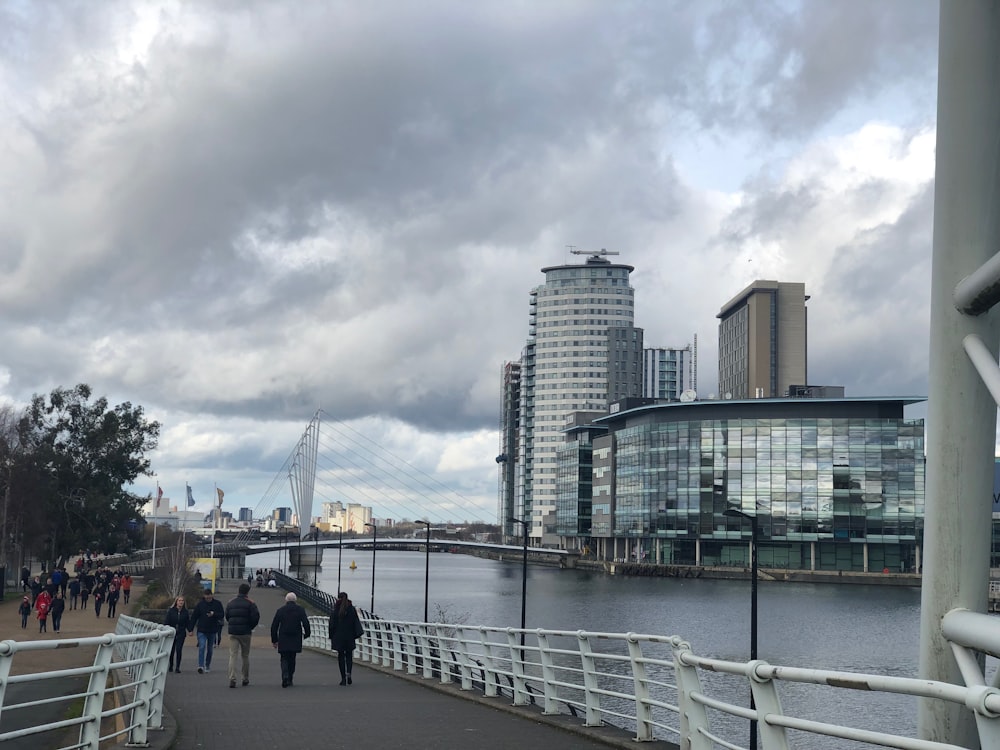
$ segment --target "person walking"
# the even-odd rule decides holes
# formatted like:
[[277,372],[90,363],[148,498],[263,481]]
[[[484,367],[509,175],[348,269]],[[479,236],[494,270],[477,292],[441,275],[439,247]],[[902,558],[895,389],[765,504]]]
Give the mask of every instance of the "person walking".
[[66,603],[61,590],[56,593],[50,605],[50,611],[52,616],[53,632],[60,633],[62,617],[65,610]]
[[227,604],[225,611],[225,617],[228,624],[229,646],[229,656],[228,671],[230,688],[236,688],[237,670],[237,659],[242,658],[242,686],[249,686],[250,652],[252,631],[259,624],[260,614],[258,607],[248,596],[251,586],[247,583],[241,583],[238,589],[238,595]]
[[95,587],[93,594],[93,599],[95,616],[99,618],[101,614],[101,609],[106,595],[102,586],[99,585]]
[[69,607],[72,611],[78,609],[79,598],[81,593],[81,582],[78,576],[70,582],[68,587],[69,595]]
[[46,591],[42,590],[35,599],[34,604],[39,622],[39,633],[47,632],[47,620],[52,599],[50,594]]
[[119,589],[113,585],[109,589],[107,600],[107,618],[114,618],[116,615],[116,609],[120,594]]
[[88,601],[91,595],[91,587],[85,578],[81,583],[80,599],[81,603],[80,609],[86,610]]
[[122,577],[120,586],[123,602],[126,606],[129,602],[132,584],[132,578],[130,574],[126,572]]
[[189,626],[189,632],[197,630],[198,656],[198,673],[209,673],[216,641],[224,622],[225,614],[222,604],[215,599],[212,590],[205,590],[201,601],[195,607]]
[[167,610],[164,624],[175,629],[174,635],[168,662],[168,672],[180,673],[180,665],[185,638],[189,634],[190,620],[190,613],[185,605],[185,598],[177,597],[172,607]]
[[357,612],[348,596],[345,592],[340,592],[332,614],[329,619],[329,635],[331,646],[338,654],[338,663],[341,677],[340,686],[352,685],[353,653],[356,639],[363,634],[363,629]]
[[308,618],[304,608],[296,603],[297,596],[290,591],[285,597],[285,604],[277,610],[272,621],[270,631],[272,646],[279,652],[283,688],[292,686],[296,664],[297,653],[301,652],[303,640],[311,635]]
[[25,594],[19,607],[18,611],[21,616],[21,625],[22,629],[26,629],[28,619],[31,613],[32,606],[30,596]]

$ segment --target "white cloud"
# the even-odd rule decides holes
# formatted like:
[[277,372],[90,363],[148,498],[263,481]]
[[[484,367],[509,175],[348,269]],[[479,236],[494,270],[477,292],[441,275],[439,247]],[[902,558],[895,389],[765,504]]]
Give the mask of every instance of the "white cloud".
[[928,0],[841,4],[659,3],[640,6],[586,2],[517,6],[496,2],[356,5],[337,2],[220,5],[124,1],[83,8],[55,3],[0,7],[0,363],[6,375],[0,394],[20,403],[57,385],[87,382],[100,394],[145,405],[165,426],[154,464],[163,485],[226,483],[227,497],[261,497],[310,416],[320,407],[336,420],[356,420],[467,496],[483,518],[495,514],[495,434],[502,362],[518,357],[527,333],[527,292],[543,280],[540,268],[570,260],[564,246],[616,249],[636,268],[637,320],[651,345],[682,345],[698,334],[701,391],[715,388],[715,315],[723,302],[755,277],[805,281],[810,295],[810,380],[845,384],[851,394],[919,392],[926,388],[926,335],[932,191],[937,8]]

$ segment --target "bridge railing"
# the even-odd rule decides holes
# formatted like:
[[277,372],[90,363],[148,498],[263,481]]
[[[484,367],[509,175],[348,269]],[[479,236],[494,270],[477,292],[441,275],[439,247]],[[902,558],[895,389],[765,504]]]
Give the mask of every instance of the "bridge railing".
[[[76,743],[63,746],[60,750],[95,749],[124,737],[130,746],[146,745],[148,730],[162,727],[162,705],[166,670],[174,629],[141,619],[119,615],[115,633],[96,637],[21,642],[10,640],[0,641],[0,712],[6,720],[19,711],[43,710],[47,715],[67,715],[81,703],[80,715],[55,720],[0,733],[0,743],[22,737],[38,736],[38,747],[55,747],[52,732],[67,734],[79,726],[79,737]],[[19,653],[69,648],[95,648],[94,662],[89,666],[12,676],[10,672]],[[66,690],[66,685],[84,682],[84,688]]]
[[[900,715],[899,696],[914,701],[921,697],[964,707],[975,715],[982,747],[1000,747],[1000,690],[986,684],[977,654],[1000,652],[1000,620],[964,611],[948,615],[949,636],[968,686],[914,678],[778,666],[760,660],[748,663],[698,656],[680,636],[506,628],[384,620],[361,612],[365,633],[358,643],[357,659],[428,680],[435,680],[518,705],[535,704],[546,714],[572,714],[586,726],[614,725],[635,733],[636,741],[668,740],[695,750],[745,747],[749,720],[757,720],[761,745],[766,750],[786,750],[790,747],[830,747],[837,738],[850,747],[887,747],[905,750],[956,750],[956,746],[878,729],[883,717]],[[844,690],[867,691],[870,703],[881,707],[865,727],[856,715],[832,722],[817,706],[836,712]],[[312,635],[304,645],[330,652],[326,616],[311,617]],[[754,696],[756,709],[748,708],[747,685]],[[815,691],[804,699],[803,690]]]

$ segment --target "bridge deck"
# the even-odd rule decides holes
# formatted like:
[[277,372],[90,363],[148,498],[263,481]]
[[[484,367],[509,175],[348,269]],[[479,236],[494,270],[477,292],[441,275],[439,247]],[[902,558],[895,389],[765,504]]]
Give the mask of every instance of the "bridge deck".
[[[299,654],[294,687],[281,689],[278,656],[270,646],[269,627],[274,611],[283,604],[284,590],[256,588],[250,593],[262,612],[261,623],[253,637],[250,686],[228,689],[226,637],[208,674],[197,674],[197,649],[193,639],[186,645],[181,674],[169,674],[165,708],[176,722],[174,744],[156,742],[158,746],[183,750],[219,746],[221,742],[239,747],[406,747],[477,747],[482,748],[545,747],[551,750],[582,748],[635,747],[630,733],[611,729],[585,730],[581,721],[557,717],[552,725],[535,708],[524,711],[490,699],[467,700],[361,664],[355,665],[353,686],[341,687],[336,659],[310,650]],[[225,581],[218,597],[225,602],[234,595],[238,582]]]
[[[543,717],[538,708],[511,707],[505,699],[471,698],[452,686],[382,671],[364,663],[355,664],[353,686],[340,687],[336,658],[308,650],[299,655],[294,688],[281,689],[278,656],[270,645],[269,626],[275,610],[284,603],[282,589],[254,588],[251,595],[261,609],[261,622],[252,639],[250,686],[228,689],[228,638],[224,635],[208,674],[197,674],[197,643],[193,635],[186,640],[181,674],[168,673],[164,710],[164,731],[149,734],[151,749],[193,750],[208,747],[250,747],[354,748],[371,746],[391,748],[470,747],[488,748],[537,747],[558,750],[635,746],[631,733],[611,728],[587,729],[580,720],[564,716]],[[95,618],[92,611],[65,613],[63,634],[78,637],[102,634],[114,629],[111,618]],[[39,636],[35,619],[24,632],[16,627],[19,590],[9,591],[0,608],[3,621],[10,625],[4,637],[26,640],[57,638],[55,633]],[[55,662],[36,665],[40,671],[68,666],[76,652],[54,651],[20,655],[19,670],[34,671],[30,659],[47,659]],[[57,744],[49,735],[10,742],[12,750],[70,744],[76,733]],[[219,583],[218,598],[225,603],[233,596],[240,581],[226,580]],[[31,715],[36,724],[59,719],[41,712]],[[653,747],[675,747],[658,741]]]

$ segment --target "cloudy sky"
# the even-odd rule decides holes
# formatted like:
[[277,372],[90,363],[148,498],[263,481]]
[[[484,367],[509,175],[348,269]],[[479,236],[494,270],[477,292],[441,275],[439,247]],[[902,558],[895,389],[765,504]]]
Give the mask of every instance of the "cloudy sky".
[[[159,482],[176,501],[190,482],[200,509],[208,510],[214,484],[225,488],[227,510],[258,505],[314,412],[357,431],[465,500],[453,517],[495,519],[500,369],[519,357],[527,333],[528,295],[548,265],[579,261],[567,248],[614,250],[635,269],[636,318],[649,346],[699,345],[698,391],[705,397],[717,389],[717,313],[721,304],[755,278],[805,282],[809,301],[809,382],[845,385],[849,395],[926,395],[937,61],[937,3],[927,0],[762,2],[705,0],[481,2],[56,2],[1,0],[0,10],[0,399],[25,405],[32,394],[84,382],[112,401],[139,404],[164,426],[153,479],[134,488],[144,495]],[[375,516],[420,517],[425,508],[376,505]]]

